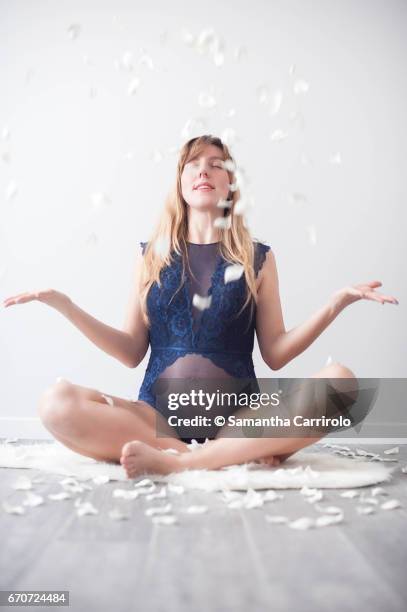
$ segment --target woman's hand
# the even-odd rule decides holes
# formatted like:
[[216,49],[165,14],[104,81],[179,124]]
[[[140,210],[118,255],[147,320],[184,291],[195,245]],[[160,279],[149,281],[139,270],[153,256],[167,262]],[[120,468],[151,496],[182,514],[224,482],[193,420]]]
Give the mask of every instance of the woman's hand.
[[371,281],[371,282],[345,287],[341,289],[333,295],[332,299],[336,307],[342,309],[354,302],[362,299],[366,299],[380,302],[380,303],[385,304],[386,302],[394,304],[399,304],[398,300],[395,297],[382,294],[375,291],[376,288],[383,284],[379,281]]
[[21,304],[35,300],[40,301],[52,307],[61,312],[64,312],[69,306],[72,303],[70,298],[65,294],[53,289],[47,289],[34,292],[27,292],[6,298],[3,302],[3,306],[6,307],[16,304]]

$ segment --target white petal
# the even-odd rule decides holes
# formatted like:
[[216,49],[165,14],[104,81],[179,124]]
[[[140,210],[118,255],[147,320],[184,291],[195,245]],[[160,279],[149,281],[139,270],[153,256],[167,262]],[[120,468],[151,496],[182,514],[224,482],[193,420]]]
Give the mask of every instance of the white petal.
[[225,208],[227,209],[231,208],[232,204],[231,202],[222,198],[220,198],[217,203],[217,207],[225,209]]
[[331,164],[336,165],[340,165],[342,162],[341,154],[338,152],[330,156],[329,161]]
[[224,64],[224,53],[221,51],[217,52],[213,55],[213,60],[216,66],[220,67],[221,66]]
[[201,92],[198,97],[198,103],[201,107],[206,108],[212,108],[216,106],[216,101],[213,95],[207,92]]
[[165,514],[170,512],[172,508],[172,505],[173,504],[169,503],[164,506],[159,506],[147,508],[145,511],[145,515],[147,516],[151,516],[161,514]]
[[341,493],[340,494],[341,497],[348,498],[354,498],[358,496],[359,494],[359,492],[355,490],[349,490]]
[[136,489],[139,495],[145,495],[150,494],[156,489],[156,485],[154,484],[153,484],[149,487],[140,487]]
[[95,515],[99,513],[99,512],[94,506],[91,502],[84,502],[84,503],[80,505],[77,509],[77,515],[79,516],[90,515],[88,514]]
[[385,510],[389,510],[394,509],[401,507],[402,507],[402,505],[400,501],[396,499],[391,499],[381,504],[380,507]]
[[73,40],[77,39],[81,31],[81,27],[80,24],[75,23],[70,25],[67,30],[68,36],[71,40]]
[[230,172],[234,173],[237,170],[236,165],[234,161],[230,159],[227,159],[223,161],[222,160],[221,164],[223,168]]
[[201,295],[195,293],[193,296],[192,304],[197,308],[202,311],[210,307],[212,299],[212,295],[206,296],[199,296]]
[[186,30],[183,30],[182,32],[182,36],[183,42],[189,46],[193,46],[195,43],[195,37],[193,34]]
[[118,489],[114,489],[111,495],[115,498],[131,499],[135,499],[139,496],[139,492],[140,491],[136,490]]
[[148,478],[146,478],[134,483],[134,487],[143,487],[150,486],[153,484],[154,484],[152,480]]
[[26,499],[23,501],[23,505],[35,507],[44,503],[44,500],[42,496],[34,494],[35,493],[28,492],[27,495]]
[[271,515],[265,514],[265,518],[267,522],[275,524],[279,524],[288,523],[289,519],[287,517],[280,515]]
[[314,519],[307,517],[302,517],[288,523],[288,526],[295,529],[303,530],[308,529],[312,527],[314,527],[315,523]]
[[392,448],[384,450],[383,453],[387,455],[394,454],[399,454],[399,447],[397,446]]
[[314,489],[310,488],[305,485],[300,489],[300,493],[305,496],[311,496],[315,495],[318,491],[318,489]]
[[225,268],[224,277],[224,283],[226,284],[237,280],[241,277],[244,272],[244,266],[240,264],[231,264],[233,265],[229,265]]
[[152,522],[156,524],[169,525],[177,523],[177,519],[175,516],[171,515],[158,515],[156,516],[152,516]]
[[258,100],[261,105],[265,105],[269,103],[270,99],[270,92],[268,87],[266,86],[261,86],[257,88],[257,94]]
[[382,487],[376,487],[372,489],[371,494],[373,496],[384,495],[388,495],[387,491]]
[[280,141],[286,138],[288,134],[281,129],[277,129],[273,131],[270,136],[270,139],[275,142]]
[[128,86],[128,95],[134,95],[137,91],[139,87],[140,83],[140,81],[136,76],[135,78],[131,80]]
[[97,476],[92,479],[95,484],[99,485],[108,483],[110,480],[109,476],[105,475],[100,475],[98,476]]
[[231,225],[231,215],[226,216],[228,217],[220,217],[216,218],[213,224],[215,228],[230,229]]
[[344,511],[340,508],[336,506],[329,506],[325,507],[317,505],[316,504],[316,509],[327,514],[342,514],[343,512]]
[[277,90],[273,95],[270,106],[270,115],[274,116],[278,113],[281,107],[282,102],[283,98],[283,95],[281,90]]
[[294,83],[293,90],[296,95],[304,93],[307,93],[309,89],[309,85],[305,80],[301,79],[297,79]]
[[171,448],[166,448],[168,449],[164,449],[161,451],[170,454],[175,454],[177,455],[181,453],[177,449]]
[[152,58],[147,54],[145,53],[143,53],[139,60],[139,64],[147,66],[150,70],[154,70],[154,66]]
[[21,506],[15,506],[11,504],[10,505],[7,501],[3,501],[2,504],[3,508],[7,513],[12,514],[16,514],[20,515],[25,514],[25,509]]
[[314,225],[310,225],[306,227],[308,234],[308,236],[310,244],[315,245],[317,241],[317,236],[316,229]]
[[5,195],[6,201],[10,201],[14,199],[16,196],[18,192],[18,188],[16,182],[13,180],[11,180],[8,185],[5,191]]
[[21,476],[11,485],[13,489],[18,490],[27,490],[32,488],[32,484],[30,479],[26,476]]
[[278,493],[273,490],[267,490],[263,495],[263,500],[266,501],[275,501],[279,499],[283,499],[284,497],[284,495]]
[[10,131],[8,127],[9,126],[4,126],[4,127],[2,130],[2,140],[7,141],[11,140],[10,139]]
[[60,501],[71,498],[71,495],[66,491],[61,491],[61,492],[53,494],[48,494],[48,498],[54,501]]
[[296,65],[295,64],[291,64],[289,68],[289,75],[292,76],[294,75],[296,69]]
[[149,494],[146,496],[146,500],[151,501],[149,500],[164,498],[167,496],[167,491],[165,487],[164,487],[158,492]]
[[401,468],[401,472],[407,474],[407,465]]
[[108,512],[108,515],[111,519],[116,520],[123,520],[130,519],[130,515],[123,513],[120,509],[116,508],[114,508]]
[[330,515],[323,515],[319,517],[316,518],[315,523],[317,527],[326,526],[333,524],[335,524],[343,521],[343,514],[338,514],[334,516]]

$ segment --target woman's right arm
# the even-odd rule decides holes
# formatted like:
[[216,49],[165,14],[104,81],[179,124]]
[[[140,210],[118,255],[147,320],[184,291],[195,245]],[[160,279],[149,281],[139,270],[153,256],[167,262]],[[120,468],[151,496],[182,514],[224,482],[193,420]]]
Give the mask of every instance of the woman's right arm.
[[130,299],[127,312],[124,330],[119,330],[107,325],[96,319],[76,305],[67,295],[52,289],[41,291],[21,294],[4,300],[5,307],[15,304],[19,304],[34,300],[41,301],[56,309],[75,325],[85,336],[101,349],[127,366],[134,368],[141,362],[148,349],[149,341],[148,329],[142,319],[139,298],[138,284],[140,276],[142,261],[142,256],[138,254],[137,258]]

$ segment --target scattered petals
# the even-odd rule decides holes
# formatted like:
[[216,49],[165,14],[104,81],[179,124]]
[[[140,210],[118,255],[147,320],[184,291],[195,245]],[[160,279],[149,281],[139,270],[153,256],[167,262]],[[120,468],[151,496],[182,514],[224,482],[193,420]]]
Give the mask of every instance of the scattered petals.
[[92,479],[95,484],[99,485],[108,483],[110,481],[110,477],[106,475],[100,475],[98,476],[97,476]]
[[399,454],[399,447],[397,446],[392,448],[384,450],[383,453],[387,455],[394,454]]
[[308,529],[314,527],[315,523],[314,519],[307,517],[302,517],[288,523],[288,526],[295,529],[302,530]]
[[158,514],[164,514],[169,513],[172,509],[172,505],[173,504],[169,503],[164,506],[151,507],[146,509],[145,511],[145,515],[148,516],[152,516]]
[[244,266],[240,264],[231,264],[233,265],[229,265],[225,268],[224,277],[224,283],[226,284],[237,280],[241,277],[244,272]]
[[402,505],[400,501],[396,499],[391,499],[381,504],[380,507],[385,510],[390,510],[402,507]]
[[92,503],[87,501],[88,502],[84,502],[77,507],[77,514],[78,516],[82,516],[91,514],[94,515],[99,514],[99,512],[94,506]]
[[25,509],[21,506],[15,506],[11,504],[10,505],[7,501],[3,501],[2,504],[4,511],[10,514],[15,514],[20,515],[25,514]]
[[202,311],[210,307],[212,299],[212,295],[206,296],[199,296],[201,295],[195,293],[193,296],[192,304],[197,308]]

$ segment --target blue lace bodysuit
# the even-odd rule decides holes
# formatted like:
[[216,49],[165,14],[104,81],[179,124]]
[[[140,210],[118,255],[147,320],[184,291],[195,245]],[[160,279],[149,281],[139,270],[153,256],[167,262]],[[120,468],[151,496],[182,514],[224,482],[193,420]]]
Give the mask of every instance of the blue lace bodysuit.
[[[250,305],[246,306],[237,317],[246,299],[246,283],[244,273],[239,279],[224,284],[225,267],[232,265],[221,256],[218,243],[198,244],[187,242],[189,264],[193,274],[190,274],[189,267],[185,264],[185,281],[179,290],[182,280],[182,256],[175,252],[173,263],[160,271],[161,289],[155,281],[147,294],[147,308],[150,321],[149,336],[151,351],[144,379],[137,397],[158,410],[153,386],[158,379],[171,378],[185,379],[256,378],[252,357],[254,338],[256,307],[254,303],[253,314],[250,318]],[[256,278],[270,247],[260,242],[254,242],[254,269]],[[209,308],[201,310],[193,304],[193,295],[212,296]],[[140,242],[144,254],[147,242]]]

